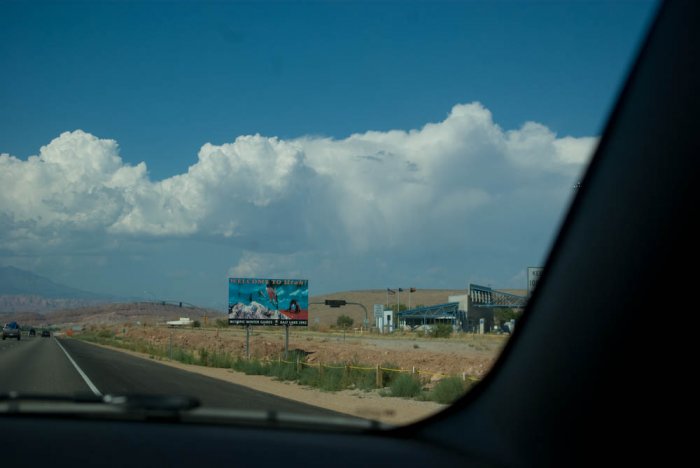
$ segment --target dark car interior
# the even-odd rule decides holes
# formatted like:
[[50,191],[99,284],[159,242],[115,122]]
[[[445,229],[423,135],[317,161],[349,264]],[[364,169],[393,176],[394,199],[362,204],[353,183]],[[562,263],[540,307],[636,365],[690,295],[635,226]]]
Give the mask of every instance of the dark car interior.
[[689,306],[677,300],[693,291],[697,251],[696,229],[698,160],[700,141],[697,136],[700,72],[700,3],[672,1],[663,4],[611,115],[595,155],[549,255],[542,278],[529,303],[525,315],[491,373],[462,399],[442,413],[415,424],[395,429],[336,430],[309,424],[287,425],[273,415],[261,424],[191,424],[175,416],[135,421],[17,412],[0,415],[0,437],[7,466],[28,465],[39,461],[30,455],[41,449],[42,459],[58,464],[118,466],[185,465],[211,463],[243,466],[281,464],[316,466],[528,466],[629,465],[652,462],[670,466],[680,463],[693,446],[677,433],[695,405],[674,380],[685,377],[689,368],[677,375],[674,367],[685,358],[693,332],[676,333],[688,327],[680,312]]

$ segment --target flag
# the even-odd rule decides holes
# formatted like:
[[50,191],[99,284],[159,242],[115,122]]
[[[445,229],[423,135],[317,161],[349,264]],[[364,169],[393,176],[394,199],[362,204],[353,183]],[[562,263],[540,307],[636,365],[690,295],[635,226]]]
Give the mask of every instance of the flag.
[[416,292],[416,288],[415,287],[411,287],[410,290],[410,292]]
[[390,294],[394,295],[396,292],[394,290],[387,288],[387,293]]

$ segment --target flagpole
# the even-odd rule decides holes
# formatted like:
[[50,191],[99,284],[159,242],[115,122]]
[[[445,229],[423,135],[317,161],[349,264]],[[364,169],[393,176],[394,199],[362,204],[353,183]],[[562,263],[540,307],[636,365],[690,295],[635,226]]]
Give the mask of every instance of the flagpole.
[[386,304],[387,310],[389,307],[389,288],[387,288],[386,291]]
[[413,289],[409,287],[409,291],[408,306],[408,310],[412,309],[411,308],[411,289]]
[[397,314],[400,310],[400,292],[401,288],[397,288]]

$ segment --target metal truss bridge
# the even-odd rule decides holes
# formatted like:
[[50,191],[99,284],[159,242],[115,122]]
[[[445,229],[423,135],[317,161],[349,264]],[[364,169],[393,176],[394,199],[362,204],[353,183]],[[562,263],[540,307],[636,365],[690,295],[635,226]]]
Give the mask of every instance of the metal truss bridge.
[[453,322],[459,315],[459,302],[450,302],[450,303],[421,307],[401,312],[397,314],[399,322],[403,322],[410,326],[417,326],[423,324],[429,324],[437,322]]
[[483,308],[524,308],[529,296],[522,296],[494,290],[489,287],[473,284],[469,284],[469,300],[471,305]]
[[489,287],[473,284],[469,284],[467,310],[460,310],[460,302],[452,302],[430,306],[420,307],[398,313],[397,317],[400,324],[408,326],[413,329],[422,325],[430,325],[438,323],[448,323],[465,330],[474,328],[481,317],[487,321],[487,329],[491,328],[493,320],[493,308],[523,308],[528,300],[528,296],[522,296],[495,290]]

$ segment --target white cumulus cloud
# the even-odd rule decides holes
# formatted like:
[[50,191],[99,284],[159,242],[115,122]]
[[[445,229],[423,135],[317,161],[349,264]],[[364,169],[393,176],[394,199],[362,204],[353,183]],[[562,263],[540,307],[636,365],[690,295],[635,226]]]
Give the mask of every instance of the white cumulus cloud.
[[480,236],[509,239],[501,233],[490,237],[486,223],[493,223],[495,230],[507,225],[506,217],[514,223],[525,222],[535,213],[560,213],[569,188],[587,162],[598,139],[591,137],[561,137],[540,123],[528,122],[518,129],[501,130],[489,111],[479,103],[456,105],[442,122],[428,123],[419,129],[365,132],[338,139],[311,136],[287,140],[259,135],[244,135],[225,145],[204,144],[187,172],[157,182],[149,178],[145,161],[132,167],[121,159],[117,142],[92,135],[79,130],[63,133],[26,160],[0,153],[0,252],[24,255],[48,251],[78,251],[86,246],[109,248],[115,239],[167,238],[203,239],[235,246],[242,254],[229,271],[238,275],[271,274],[263,268],[275,255],[284,270],[298,269],[300,260],[320,263],[337,251],[361,263],[365,257],[375,263],[377,252],[413,252],[428,245],[460,246]]

